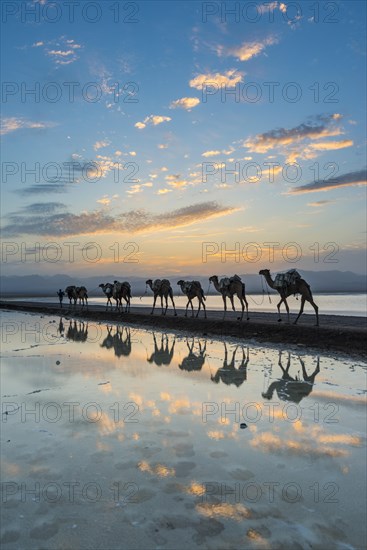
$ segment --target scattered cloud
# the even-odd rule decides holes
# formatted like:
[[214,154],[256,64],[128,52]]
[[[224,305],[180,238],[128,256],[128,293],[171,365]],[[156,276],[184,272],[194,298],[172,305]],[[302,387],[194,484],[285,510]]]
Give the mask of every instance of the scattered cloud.
[[179,108],[184,109],[189,111],[200,103],[199,99],[195,97],[184,97],[182,98],[174,101],[170,104],[170,108],[172,109]]
[[172,121],[171,117],[158,115],[151,115],[147,117],[146,117],[143,122],[136,122],[135,127],[139,129],[144,129],[147,125],[151,125],[156,126],[162,123]]
[[21,196],[38,195],[42,195],[55,193],[59,194],[68,192],[68,188],[67,184],[63,182],[57,183],[51,183],[35,184],[30,186],[23,189],[19,188],[14,191]]
[[323,138],[334,137],[344,134],[344,131],[340,124],[343,115],[337,113],[326,115],[318,115],[312,118],[308,121],[290,129],[284,128],[278,128],[249,138],[243,142],[243,146],[251,152],[263,154],[273,150],[277,150],[283,155],[287,157],[287,162],[291,163],[296,162],[298,158],[307,159],[315,158],[321,152],[329,150],[335,150],[352,146],[353,140],[327,141],[316,141]]
[[75,62],[79,57],[76,52],[82,48],[81,44],[76,43],[74,39],[69,39],[64,36],[46,42],[42,41],[37,41],[31,45],[34,48],[42,48],[45,54],[57,65],[68,65]]
[[229,48],[220,45],[216,47],[216,51],[219,57],[227,57],[229,56],[234,57],[240,61],[247,61],[263,52],[268,46],[278,43],[278,39],[274,36],[270,36],[261,41],[245,42],[241,45],[237,47]]
[[100,140],[102,141],[97,141],[93,146],[95,151],[100,150],[98,149],[104,148],[110,145],[111,142],[108,140]]
[[188,181],[182,178],[180,174],[175,174],[173,175],[169,175],[165,176],[165,179],[168,183],[168,185],[176,189],[181,189],[186,187],[189,183]]
[[284,128],[278,128],[265,133],[259,134],[252,138],[248,138],[243,144],[250,152],[265,153],[279,146],[286,146],[308,139],[317,139],[339,135],[343,133],[340,127],[333,124],[341,118],[341,114],[333,114],[331,115],[320,115],[313,121],[303,123],[293,128],[288,129]]
[[244,73],[239,71],[236,69],[231,69],[222,74],[220,73],[206,73],[200,74],[193,78],[189,83],[190,87],[202,90],[204,86],[208,86],[212,85],[232,87],[239,83],[241,83],[243,80]]
[[213,201],[208,201],[155,215],[145,210],[132,210],[114,216],[105,209],[77,214],[66,212],[40,216],[21,212],[7,217],[10,222],[3,227],[3,234],[8,237],[13,237],[23,235],[38,235],[60,237],[75,235],[119,233],[123,232],[138,233],[166,230],[202,222],[213,218],[226,216],[236,212],[239,208],[228,206],[223,206]]
[[217,156],[221,154],[221,151],[219,150],[210,150],[203,153],[202,152],[202,156],[207,158],[208,157]]
[[136,184],[130,187],[126,192],[127,194],[131,195],[141,193],[143,192],[144,188],[148,188],[153,187],[153,183],[152,182],[148,182],[144,184]]
[[[208,157],[217,156],[221,154],[223,154],[227,156],[232,154],[235,151],[233,150],[235,149],[231,148],[227,150],[225,150],[225,149],[221,151],[219,150],[209,150],[202,153],[202,156],[207,158]],[[228,159],[228,161],[232,161],[235,159]]]
[[320,200],[318,201],[312,202],[307,204],[307,205],[312,207],[319,208],[324,206],[328,204],[332,204],[336,202],[333,200]]
[[314,192],[326,191],[343,187],[349,187],[367,185],[367,174],[366,169],[362,169],[362,170],[346,173],[331,179],[324,180],[320,180],[297,187],[291,189],[287,194],[300,194]]
[[20,129],[45,129],[53,127],[57,124],[48,122],[35,121],[31,121],[23,118],[15,117],[10,117],[1,119],[0,135],[5,135]]
[[353,141],[351,140],[342,140],[340,141],[335,141],[323,142],[311,143],[308,147],[312,150],[318,151],[337,150],[343,148],[349,147],[353,145]]

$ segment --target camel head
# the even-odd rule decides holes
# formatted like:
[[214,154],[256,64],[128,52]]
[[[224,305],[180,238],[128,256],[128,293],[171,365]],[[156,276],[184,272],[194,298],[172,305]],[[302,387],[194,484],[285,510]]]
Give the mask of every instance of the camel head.
[[153,283],[152,279],[148,279],[146,282],[146,285],[152,285]]
[[183,282],[185,281],[181,280],[177,282],[178,283],[176,284],[181,286],[181,285],[185,283]]
[[100,288],[104,288],[105,286],[105,284],[101,284],[103,283],[99,284],[99,286]]
[[259,273],[259,275],[270,275],[270,270],[268,269],[263,269],[265,270],[260,270]]
[[272,397],[272,392],[268,390],[267,392],[262,392],[262,394],[261,394],[264,399],[266,399],[270,400]]
[[218,280],[218,276],[214,275],[215,276],[211,276],[209,279],[210,283],[213,283]]

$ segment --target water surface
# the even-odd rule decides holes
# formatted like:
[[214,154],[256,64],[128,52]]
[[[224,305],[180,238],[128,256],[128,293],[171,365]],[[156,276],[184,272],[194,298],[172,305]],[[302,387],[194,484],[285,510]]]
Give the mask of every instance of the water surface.
[[207,339],[133,328],[123,325],[107,325],[9,311],[3,314],[1,390],[2,400],[2,548],[37,549],[145,548],[189,549],[316,548],[358,549],[366,547],[366,458],[365,441],[366,416],[365,365],[341,356],[318,356],[303,347],[290,349],[265,347],[252,340],[241,346],[230,340]]

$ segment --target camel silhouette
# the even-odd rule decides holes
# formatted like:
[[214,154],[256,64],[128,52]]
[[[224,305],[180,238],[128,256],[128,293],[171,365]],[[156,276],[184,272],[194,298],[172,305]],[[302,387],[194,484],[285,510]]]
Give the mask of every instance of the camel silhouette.
[[291,355],[289,351],[288,354],[287,365],[285,369],[282,364],[282,353],[280,350],[278,364],[283,373],[282,378],[272,382],[266,392],[262,393],[262,397],[271,400],[275,390],[280,400],[293,402],[298,404],[303,398],[308,396],[312,391],[316,376],[320,371],[320,359],[317,357],[316,367],[313,373],[309,376],[307,373],[304,362],[299,356],[298,358],[302,368],[303,381],[298,377],[293,377],[289,375],[289,369],[291,365]]
[[192,340],[191,347],[187,338],[186,343],[189,351],[188,355],[184,358],[179,366],[180,370],[191,371],[200,371],[205,363],[206,351],[206,340],[204,343],[203,348],[200,341],[198,341],[199,345],[199,353],[197,354],[194,353],[193,350],[195,340],[193,337]]
[[[247,368],[249,361],[249,348],[247,348],[247,354],[245,354],[244,347],[237,345],[234,350],[232,354],[232,358],[230,363],[228,363],[228,352],[226,343],[224,343],[225,353],[222,367],[218,369],[215,375],[211,376],[211,380],[218,384],[221,380],[224,384],[229,385],[233,384],[238,387],[242,385],[245,380],[247,380]],[[235,367],[236,355],[237,350],[240,346],[242,350],[242,360],[240,366],[237,368]]]
[[280,307],[283,302],[287,312],[287,317],[288,323],[290,322],[289,307],[286,299],[293,294],[295,295],[299,293],[301,296],[301,305],[300,310],[294,323],[295,325],[303,312],[305,303],[307,301],[311,304],[315,311],[316,317],[316,326],[319,326],[319,322],[318,307],[314,301],[310,285],[303,279],[301,277],[297,277],[292,284],[286,285],[279,288],[275,286],[275,282],[272,278],[269,269],[259,270],[259,274],[264,276],[267,283],[270,288],[276,289],[279,294],[281,299],[277,306],[279,317],[278,322],[282,321],[280,314]]
[[[110,349],[114,349],[115,356],[120,357],[124,356],[126,357],[130,355],[132,350],[130,328],[128,327],[115,326],[115,327],[107,325],[106,327],[107,331],[107,334],[103,341],[100,345],[101,348]],[[116,333],[112,334],[113,328],[115,328],[115,332]]]
[[165,365],[166,366],[170,365],[173,358],[174,353],[175,341],[175,336],[173,342],[171,348],[169,348],[169,341],[168,337],[166,333],[161,333],[161,338],[160,347],[158,347],[156,336],[153,331],[154,351],[149,358],[147,356],[147,360],[149,363],[153,363],[159,366]]
[[66,333],[66,338],[73,341],[83,343],[87,341],[88,335],[88,323],[84,323],[83,321],[69,320],[69,326]]

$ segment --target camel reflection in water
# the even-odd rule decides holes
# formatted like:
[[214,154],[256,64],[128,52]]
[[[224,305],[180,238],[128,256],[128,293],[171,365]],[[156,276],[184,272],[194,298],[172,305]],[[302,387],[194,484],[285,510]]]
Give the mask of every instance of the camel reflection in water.
[[180,369],[190,372],[191,371],[200,371],[205,363],[207,341],[205,339],[203,347],[200,341],[198,341],[199,349],[199,353],[194,354],[193,349],[195,341],[196,339],[192,338],[191,346],[189,343],[189,339],[186,339],[186,344],[189,351],[188,355],[184,358],[179,366]]
[[[213,382],[218,384],[221,380],[225,385],[230,385],[234,384],[238,387],[242,385],[245,380],[247,380],[247,368],[249,361],[249,348],[247,348],[247,353],[246,355],[244,347],[237,345],[236,346],[232,354],[232,358],[229,364],[228,361],[228,351],[226,343],[224,343],[225,353],[222,367],[218,369],[215,375],[211,375],[211,379]],[[235,365],[236,359],[236,353],[239,346],[242,350],[242,358],[241,363],[237,369]]]
[[[77,342],[84,343],[87,341],[88,335],[88,324],[83,321],[69,320],[69,326],[67,330],[65,335],[67,339]],[[59,329],[60,331],[60,324]],[[62,325],[61,321],[60,322]]]
[[169,339],[167,333],[161,333],[161,337],[160,346],[158,346],[157,339],[155,334],[153,331],[154,350],[150,357],[146,357],[149,363],[153,363],[158,366],[169,366],[173,358],[176,340],[175,335],[173,338],[173,342],[171,346],[169,346]]
[[318,356],[315,371],[310,375],[308,375],[306,370],[304,361],[299,356],[298,358],[301,364],[303,380],[297,376],[295,377],[290,376],[288,371],[291,365],[291,355],[289,351],[288,354],[287,365],[285,369],[282,364],[282,353],[280,350],[278,364],[283,373],[282,378],[271,383],[267,391],[262,394],[263,398],[272,399],[275,390],[280,400],[291,401],[298,404],[303,398],[308,396],[312,391],[316,376],[320,371],[319,363],[320,359]]
[[[132,350],[130,327],[122,327],[118,325],[114,327],[107,325],[107,334],[102,343],[100,347],[107,349],[113,349],[116,357],[120,357],[124,356],[126,357],[130,355]],[[112,332],[114,328],[115,330],[114,335]]]
[[64,318],[60,317],[59,324],[57,331],[60,335],[62,338],[64,335],[65,328],[64,326],[63,319]]

